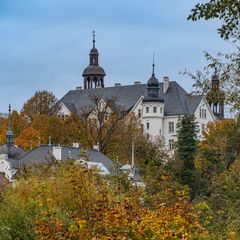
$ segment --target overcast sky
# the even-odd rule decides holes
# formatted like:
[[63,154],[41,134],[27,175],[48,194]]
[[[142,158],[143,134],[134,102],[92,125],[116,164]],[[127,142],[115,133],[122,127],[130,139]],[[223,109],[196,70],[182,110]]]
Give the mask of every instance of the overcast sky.
[[96,45],[100,54],[100,65],[104,68],[106,73],[105,86],[111,86],[118,82],[125,84],[131,84],[135,81],[146,83],[151,73],[152,55],[155,51],[156,61],[156,75],[160,81],[165,76],[169,76],[171,80],[177,81],[187,90],[191,90],[192,82],[185,76],[179,75],[179,71],[186,69],[193,71],[202,68],[206,63],[203,56],[204,49],[214,54],[220,51],[229,51],[230,45],[218,37],[216,29],[220,22],[191,22],[186,20],[191,9],[199,0],[92,0],[0,0],[0,112],[7,112],[7,107],[10,102],[15,110],[20,110],[24,102],[32,96],[36,91],[45,89],[53,92],[59,99],[69,91],[83,85],[82,71],[88,64],[88,54],[92,44],[91,31],[96,30]]

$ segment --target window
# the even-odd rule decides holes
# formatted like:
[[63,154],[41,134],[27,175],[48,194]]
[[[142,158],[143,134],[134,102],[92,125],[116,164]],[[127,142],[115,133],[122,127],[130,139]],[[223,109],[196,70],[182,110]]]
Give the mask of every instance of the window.
[[215,113],[217,113],[217,104],[214,104],[213,111]]
[[138,109],[138,118],[141,118],[141,109]]
[[146,113],[149,113],[149,107],[146,107]]
[[149,129],[150,125],[148,121],[146,124],[146,128]]
[[162,135],[161,128],[159,131],[159,135],[161,136]]
[[169,133],[173,133],[174,131],[174,122],[169,122]]
[[162,115],[162,107],[160,107],[160,112]]
[[201,109],[200,107],[200,110],[199,114],[200,118],[202,118],[206,119],[206,118],[207,113],[206,115],[207,111],[206,109]]
[[157,107],[155,105],[153,108],[153,113],[157,113]]
[[170,151],[173,150],[174,146],[174,140],[173,139],[169,139],[169,149]]

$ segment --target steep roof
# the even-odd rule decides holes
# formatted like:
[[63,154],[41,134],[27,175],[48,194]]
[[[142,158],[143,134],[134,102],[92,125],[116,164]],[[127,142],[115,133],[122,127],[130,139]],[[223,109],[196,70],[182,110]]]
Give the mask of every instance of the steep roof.
[[14,144],[5,144],[1,146],[0,147],[0,154],[5,154],[9,156],[7,157],[14,159],[18,159],[23,156],[25,152],[23,152],[25,151],[16,145]]
[[188,102],[191,113],[193,114],[196,110],[204,96],[205,95],[189,95],[188,98]]
[[[130,111],[143,94],[145,97],[147,94],[147,84],[137,84],[135,85],[129,85],[112,87],[89,89],[71,90],[61,99],[57,103],[55,107],[55,111],[56,111],[60,103],[64,103],[67,106],[71,106],[69,110],[81,116],[81,109],[84,107],[88,107],[92,105],[91,101],[89,97],[93,95],[100,96],[104,99],[115,97],[117,105],[124,111]],[[188,94],[176,81],[172,81],[169,83],[169,87],[166,93],[163,93],[163,85],[162,81],[159,85],[159,93],[160,97],[164,99],[165,107],[165,116],[169,116],[187,114],[192,113],[191,108],[195,109],[194,108],[197,102],[195,98],[193,98],[194,103],[191,103],[192,100],[188,98]],[[73,109],[73,103],[76,106]]]
[[[36,148],[35,148],[28,152],[22,157],[18,160],[10,159],[9,160],[14,168],[18,169],[24,166],[25,166],[36,163],[45,163],[50,162],[54,160],[53,153],[53,146],[46,145],[42,145]],[[103,154],[102,153],[91,149],[86,151],[89,157],[89,161],[97,163],[102,163],[107,169],[110,173],[114,173],[114,166],[112,161]],[[83,149],[79,148],[69,147],[62,147],[62,160],[65,161],[69,159],[69,153],[71,153],[71,158],[75,160],[79,160],[80,156],[80,152],[81,153]]]

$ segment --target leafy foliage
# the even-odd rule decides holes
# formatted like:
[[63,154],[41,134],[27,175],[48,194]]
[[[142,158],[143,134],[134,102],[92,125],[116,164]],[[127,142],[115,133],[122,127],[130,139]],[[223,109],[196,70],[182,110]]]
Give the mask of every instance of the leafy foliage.
[[51,113],[51,109],[55,104],[57,100],[53,93],[44,90],[42,91],[38,91],[25,103],[24,104],[22,110],[21,109],[21,114],[26,117],[30,120],[32,120],[32,118],[38,114],[43,114],[48,115]]
[[212,19],[220,19],[223,23],[221,27],[218,30],[222,38],[228,39],[228,38],[233,36],[238,38],[239,40],[240,36],[240,2],[237,0],[210,0],[209,2],[200,4],[199,2],[192,10],[192,14],[187,18],[196,21],[203,18],[203,19],[207,20]]
[[207,232],[200,224],[198,213],[189,201],[187,193],[185,190],[174,192],[170,188],[162,189],[159,193],[154,195],[144,194],[141,189],[137,189],[130,185],[127,191],[123,191],[123,187],[119,182],[103,178],[93,170],[87,170],[76,164],[72,163],[58,164],[54,167],[44,166],[33,172],[25,173],[18,183],[15,189],[10,189],[4,193],[3,197],[0,202],[0,213],[1,218],[0,225],[0,239],[118,239],[207,239]]

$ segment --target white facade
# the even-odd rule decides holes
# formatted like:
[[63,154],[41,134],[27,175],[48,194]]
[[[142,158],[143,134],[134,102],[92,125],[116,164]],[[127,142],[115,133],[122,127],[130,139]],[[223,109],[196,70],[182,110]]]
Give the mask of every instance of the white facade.
[[11,182],[13,181],[13,178],[16,172],[16,170],[12,168],[12,166],[10,162],[8,160],[8,156],[5,154],[0,154],[0,172],[3,173],[6,178]]
[[[177,139],[177,124],[179,117],[184,115],[166,116],[164,114],[164,103],[158,102],[143,102],[143,97],[137,102],[137,103],[132,110],[135,114],[141,121],[142,127],[145,134],[149,137],[153,138],[159,137],[163,137],[165,141],[166,148],[171,151],[174,143]],[[202,131],[206,129],[208,122],[216,120],[204,96],[196,109],[194,113],[199,129],[199,138],[201,139],[203,136]]]

